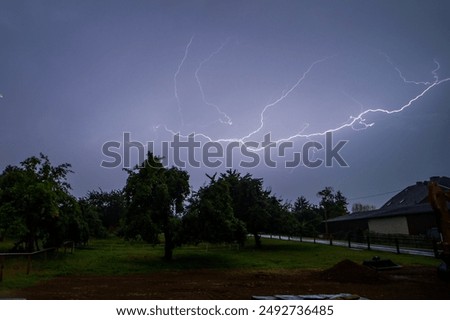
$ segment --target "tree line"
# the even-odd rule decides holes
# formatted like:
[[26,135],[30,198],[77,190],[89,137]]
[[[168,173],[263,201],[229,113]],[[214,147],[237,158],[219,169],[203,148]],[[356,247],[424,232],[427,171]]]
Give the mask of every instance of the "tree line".
[[196,191],[191,191],[188,172],[175,167],[165,168],[159,158],[148,152],[146,161],[132,169],[125,169],[128,175],[124,189],[107,192],[100,189],[88,192],[86,196],[78,199],[70,194],[71,187],[66,178],[72,171],[69,163],[53,166],[46,155],[26,159],[17,166],[7,166],[0,176],[0,242],[7,238],[15,241],[12,250],[31,252],[42,247],[59,247],[66,241],[86,244],[90,237],[101,238],[114,234],[128,240],[139,240],[154,244],[164,243],[164,258],[170,261],[175,247],[185,244],[197,244],[201,242],[218,243],[235,243],[243,247],[249,234],[253,236],[256,247],[261,247],[261,234],[273,234],[314,236],[323,231],[324,220],[348,214],[346,196],[328,186],[316,193],[320,200],[316,206],[301,195],[291,204],[264,187],[263,179],[231,170],[208,177],[208,181]]

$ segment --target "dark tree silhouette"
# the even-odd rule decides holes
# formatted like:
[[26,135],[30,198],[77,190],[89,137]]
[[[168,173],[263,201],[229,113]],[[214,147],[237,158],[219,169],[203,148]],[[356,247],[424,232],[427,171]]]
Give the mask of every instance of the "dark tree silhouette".
[[54,167],[46,156],[41,153],[39,157],[31,157],[21,162],[19,166],[7,166],[0,176],[0,228],[2,233],[16,239],[16,247],[23,243],[25,244],[25,250],[29,252],[39,248],[39,242],[43,241],[45,245],[59,246],[64,240],[80,241],[83,236],[84,226],[77,201],[69,192],[70,186],[67,180],[67,175],[72,172],[70,164],[66,163]]
[[145,161],[139,166],[134,167],[132,170],[126,169],[128,177],[124,191],[125,197],[128,207],[127,213],[125,219],[125,225],[124,229],[126,238],[131,238],[138,235],[148,242],[155,243],[159,242],[158,235],[162,232],[164,235],[165,259],[171,261],[175,245],[176,233],[180,220],[178,216],[183,210],[183,203],[189,192],[189,176],[187,172],[173,167],[169,169],[163,167],[161,160],[149,152]]

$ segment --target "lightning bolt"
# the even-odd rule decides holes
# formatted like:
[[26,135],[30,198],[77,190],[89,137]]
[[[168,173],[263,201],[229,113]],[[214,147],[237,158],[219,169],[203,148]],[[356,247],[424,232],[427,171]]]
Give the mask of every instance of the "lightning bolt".
[[314,67],[314,66],[327,60],[331,58],[332,57],[327,57],[313,62],[309,67],[302,75],[293,86],[286,91],[282,93],[282,94],[279,98],[263,107],[262,111],[260,114],[260,124],[258,128],[251,132],[247,135],[239,139],[243,141],[260,132],[264,126],[264,117],[267,110],[273,107],[274,107],[281,102],[293,92],[305,79],[310,72]]
[[342,130],[346,128],[353,128],[355,124],[359,124],[363,126],[363,129],[366,129],[374,125],[376,123],[366,123],[365,116],[372,113],[382,113],[390,115],[391,114],[399,113],[410,107],[411,105],[422,97],[429,91],[433,88],[437,86],[450,80],[450,78],[446,78],[444,79],[435,81],[429,85],[421,92],[406,103],[398,108],[397,109],[389,110],[381,108],[372,109],[368,109],[362,112],[356,116],[351,116],[349,121],[337,127],[329,129],[325,131],[313,133],[305,135],[301,134],[294,135],[280,140],[278,142],[288,141],[292,140],[296,138],[308,138],[320,136],[324,136],[328,132],[336,132]]
[[440,66],[439,62],[435,59],[434,60],[435,65],[436,63],[436,68],[433,70],[432,71],[433,76],[435,80],[435,82],[439,81],[439,76],[438,78],[437,72],[439,71],[440,67]]
[[216,109],[216,111],[224,118],[219,118],[218,121],[223,124],[232,125],[232,121],[230,117],[224,112],[223,112],[219,106],[208,101],[205,94],[202,83],[201,83],[199,75],[201,69],[202,69],[203,65],[210,61],[213,57],[220,53],[227,43],[228,43],[229,39],[223,43],[218,49],[210,54],[207,58],[200,62],[199,66],[198,67],[195,71],[195,78],[197,82],[204,104]]
[[[392,61],[389,56],[383,53],[388,63],[395,69],[399,76],[405,84],[411,84],[425,86],[420,93],[406,101],[404,104],[393,109],[381,108],[368,108],[354,98],[349,96],[354,101],[360,105],[361,111],[358,115],[350,116],[347,121],[336,126],[322,131],[313,132],[308,134],[304,133],[310,124],[305,124],[303,128],[296,134],[274,141],[274,143],[280,143],[290,141],[297,139],[311,139],[317,137],[325,136],[327,132],[337,132],[349,128],[355,131],[365,130],[376,124],[373,122],[367,122],[366,117],[372,114],[384,114],[389,115],[399,113],[410,107],[434,88],[446,82],[450,81],[450,77],[443,79],[439,79],[438,73],[440,66],[438,61],[434,60],[436,67],[431,71],[434,81],[415,81],[409,80],[403,75],[401,71]],[[335,56],[330,56],[314,61],[288,90],[284,90],[278,98],[263,107],[259,116],[259,126],[255,129],[242,137],[232,138],[224,138],[214,139],[204,133],[196,133],[192,135],[197,138],[202,138],[210,142],[228,143],[233,142],[237,142],[243,144],[249,139],[263,129],[265,124],[265,115],[268,110],[275,107],[288,97],[292,92],[298,88],[315,66],[330,59]],[[226,44],[226,42],[201,62],[195,72],[195,77],[204,103],[216,109],[219,114],[226,120],[219,119],[220,122],[231,125],[231,118],[216,105],[207,100],[199,75],[201,68],[223,49]],[[179,108],[180,115],[181,113],[181,104],[178,97],[176,83],[176,79],[188,54],[188,51],[193,39],[192,37],[186,48],[184,57],[179,65],[174,77],[175,89],[175,94]],[[163,127],[168,133],[188,139],[189,135],[183,135],[179,132],[175,132],[164,125],[159,125],[155,128]],[[250,149],[254,151],[260,151],[265,148],[259,147]]]
[[193,41],[194,37],[193,35],[185,48],[184,55],[181,61],[178,66],[173,78],[174,86],[174,93],[178,108],[178,112],[180,119],[181,127],[184,127],[184,120],[182,111],[181,104],[179,97],[178,92],[177,78],[183,66],[185,61],[187,58],[189,51],[189,49]]
[[[198,133],[193,136],[198,137],[203,137],[209,141],[224,142],[231,142],[235,141],[243,143],[252,136],[260,132],[263,128],[265,123],[264,122],[265,114],[267,110],[274,107],[280,103],[292,93],[303,82],[314,67],[314,66],[327,60],[332,57],[327,57],[314,61],[307,69],[289,89],[282,92],[281,96],[276,99],[272,102],[264,106],[260,114],[260,123],[259,127],[248,134],[240,138],[214,139],[211,138],[205,134],[201,133]],[[198,73],[201,68],[203,64],[210,60],[216,54],[221,51],[225,44],[223,44],[220,48],[211,54],[208,58],[201,62],[199,66],[196,71],[196,79],[203,97],[204,95],[203,88],[200,81],[199,82]],[[174,135],[179,134],[172,130],[164,126],[165,130],[170,133]],[[310,125],[306,124],[301,130],[298,134],[301,134]],[[205,98],[204,100],[206,104],[211,105],[218,108],[218,107],[214,105],[207,102]],[[180,137],[188,138],[188,136],[180,134]],[[218,110],[220,113],[226,115],[219,108]],[[231,119],[227,116],[226,116],[230,121],[231,123]],[[161,124],[156,127],[161,127]]]
[[399,76],[403,81],[403,82],[407,84],[422,85],[428,86],[434,83],[439,81],[439,76],[438,78],[437,72],[440,68],[440,66],[439,62],[435,59],[433,60],[436,66],[437,67],[430,72],[432,73],[434,80],[434,82],[426,81],[418,81],[408,80],[403,74],[399,68],[394,63],[390,57],[385,53],[381,52],[380,54],[384,56],[387,62],[395,69]]

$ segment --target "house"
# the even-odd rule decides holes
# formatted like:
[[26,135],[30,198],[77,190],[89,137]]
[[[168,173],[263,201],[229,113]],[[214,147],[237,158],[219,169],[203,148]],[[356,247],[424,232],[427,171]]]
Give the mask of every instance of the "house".
[[431,235],[437,226],[436,215],[428,201],[428,184],[431,180],[445,189],[450,189],[450,178],[446,177],[431,177],[429,181],[418,182],[414,185],[409,186],[391,198],[380,209],[363,212],[358,212],[343,216],[327,220],[329,233],[346,233],[363,232],[368,231],[372,233],[391,234],[418,235]]

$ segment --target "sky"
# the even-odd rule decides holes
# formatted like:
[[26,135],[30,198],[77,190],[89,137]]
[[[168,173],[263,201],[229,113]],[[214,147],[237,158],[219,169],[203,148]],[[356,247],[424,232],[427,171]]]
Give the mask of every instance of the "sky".
[[[48,155],[53,164],[70,163],[75,173],[68,176],[75,196],[82,197],[90,190],[121,189],[125,183],[124,161],[113,168],[104,167],[120,155],[122,160],[130,155],[129,165],[138,164],[139,150],[124,143],[126,133],[130,140],[146,146],[152,142],[155,154],[162,155],[164,142],[172,143],[176,132],[184,142],[191,133],[200,146],[192,155],[199,161],[204,157],[206,142],[225,147],[231,143],[262,143],[268,133],[275,146],[269,154],[276,166],[272,167],[261,161],[251,168],[242,167],[242,161],[252,159],[235,149],[229,167],[264,179],[264,185],[286,201],[293,201],[301,194],[315,204],[319,200],[316,194],[326,186],[342,191],[351,204],[357,202],[379,206],[404,187],[434,176],[450,176],[450,104],[450,1],[362,1],[358,0],[314,1],[259,0],[239,1],[166,1],[110,0],[16,1],[0,0],[0,170],[41,152]],[[227,170],[226,164],[212,169],[200,161],[198,168],[187,164],[193,190],[209,181],[205,175]],[[301,163],[288,169],[285,163],[309,144],[308,161],[324,160],[316,169]],[[344,144],[336,151],[345,164],[334,159],[326,166],[326,151],[331,151],[341,140]],[[283,156],[279,156],[281,142],[293,143]],[[331,146],[325,147],[326,131],[333,132]],[[266,151],[251,149],[262,160]],[[188,157],[187,150],[183,150],[180,157]]]

